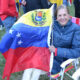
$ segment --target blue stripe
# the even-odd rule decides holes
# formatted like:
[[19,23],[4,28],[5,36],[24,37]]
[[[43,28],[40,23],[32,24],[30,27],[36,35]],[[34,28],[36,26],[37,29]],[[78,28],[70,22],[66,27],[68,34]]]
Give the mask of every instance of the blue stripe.
[[[48,35],[49,26],[41,27],[34,27],[21,23],[17,24],[12,27],[12,30],[14,30],[12,34],[7,33],[2,40],[2,43],[1,41],[0,46],[3,45],[1,51],[2,52],[8,51],[9,48],[15,49],[19,47],[23,47],[23,48],[35,46],[36,47],[48,47],[47,43],[47,39]],[[15,36],[19,33],[21,34],[21,37],[19,37]],[[19,45],[18,42],[21,41],[22,41],[22,44]]]

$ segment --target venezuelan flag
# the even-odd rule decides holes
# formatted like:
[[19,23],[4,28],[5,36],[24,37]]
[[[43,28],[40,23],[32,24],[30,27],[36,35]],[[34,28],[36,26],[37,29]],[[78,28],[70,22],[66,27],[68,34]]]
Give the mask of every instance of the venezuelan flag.
[[49,26],[50,26],[52,19],[51,9],[39,9],[37,10],[31,11],[23,15],[13,26],[8,33],[5,34],[0,43],[0,51],[5,58],[6,60],[6,62],[3,74],[3,78],[7,77],[7,80],[9,80],[11,73],[17,72],[30,68],[35,68],[40,69],[45,71],[49,71],[50,56],[50,52],[49,51],[47,42]]

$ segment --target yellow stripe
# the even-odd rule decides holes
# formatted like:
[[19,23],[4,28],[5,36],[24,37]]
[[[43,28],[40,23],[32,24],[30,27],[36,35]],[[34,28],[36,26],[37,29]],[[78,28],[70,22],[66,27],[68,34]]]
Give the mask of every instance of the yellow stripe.
[[[23,15],[16,23],[16,24],[19,23],[23,23],[31,26],[38,27],[39,27],[37,24],[36,26],[32,20],[32,12],[34,15],[36,10],[33,11],[31,11]],[[40,24],[40,28],[42,26],[42,27],[46,26],[50,26],[52,20],[51,9],[38,9],[38,11],[42,11],[46,13],[46,20],[45,24],[41,25]]]

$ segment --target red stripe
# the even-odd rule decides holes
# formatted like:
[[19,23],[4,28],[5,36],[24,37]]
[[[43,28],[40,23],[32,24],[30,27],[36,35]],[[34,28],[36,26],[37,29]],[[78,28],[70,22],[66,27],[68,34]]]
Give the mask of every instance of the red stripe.
[[73,66],[71,66],[64,71],[66,72],[70,70],[75,67]]
[[[48,48],[36,47],[30,47],[26,48],[17,48],[16,50],[12,49],[8,49],[10,50],[5,53],[4,54],[4,55],[6,58],[7,59],[4,70],[3,77],[4,78],[7,76],[8,79],[6,80],[10,80],[9,79],[10,74],[16,72],[21,71],[28,68],[35,68],[40,69],[45,71],[49,71],[50,53]],[[8,57],[7,55],[8,53]]]
[[[59,77],[60,75],[60,73],[59,73],[55,75],[52,75],[52,78],[56,78],[55,79]],[[65,69],[64,73],[65,72],[66,72],[72,69],[73,68],[75,67],[73,66],[68,67],[70,68]]]
[[55,56],[57,56],[57,48],[55,48]]

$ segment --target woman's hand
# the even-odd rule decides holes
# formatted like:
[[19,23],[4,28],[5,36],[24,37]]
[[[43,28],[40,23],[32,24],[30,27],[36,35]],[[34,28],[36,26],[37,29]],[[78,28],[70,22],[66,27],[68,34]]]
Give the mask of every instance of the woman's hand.
[[55,52],[55,47],[54,46],[50,46],[49,48],[50,52],[56,53]]

